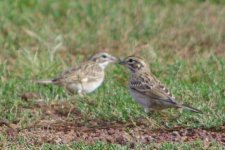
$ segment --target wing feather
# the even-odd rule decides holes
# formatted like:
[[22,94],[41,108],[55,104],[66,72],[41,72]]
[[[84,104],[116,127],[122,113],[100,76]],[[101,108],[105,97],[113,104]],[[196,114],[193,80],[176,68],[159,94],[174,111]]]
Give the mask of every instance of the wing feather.
[[53,82],[61,84],[72,83],[80,83],[89,82],[97,80],[102,77],[103,74],[104,76],[104,71],[100,68],[98,64],[91,62],[87,61],[89,62],[84,63],[79,66],[75,66],[65,71],[53,80]]
[[130,86],[130,88],[147,96],[151,99],[153,100],[157,100],[164,101],[169,103],[178,104],[174,99],[175,99],[166,87],[157,80],[154,76],[148,74],[145,74],[141,75],[136,75],[135,77],[133,76],[129,86]]

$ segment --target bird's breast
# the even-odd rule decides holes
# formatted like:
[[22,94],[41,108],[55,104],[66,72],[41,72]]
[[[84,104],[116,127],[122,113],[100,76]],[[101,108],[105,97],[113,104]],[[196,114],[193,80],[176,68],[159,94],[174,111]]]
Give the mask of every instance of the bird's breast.
[[82,86],[84,93],[90,93],[97,89],[102,83],[104,79],[105,78],[100,78],[94,81],[83,83]]
[[150,102],[149,97],[148,97],[145,95],[129,87],[129,90],[132,96],[138,103],[144,107],[148,107],[150,104]]

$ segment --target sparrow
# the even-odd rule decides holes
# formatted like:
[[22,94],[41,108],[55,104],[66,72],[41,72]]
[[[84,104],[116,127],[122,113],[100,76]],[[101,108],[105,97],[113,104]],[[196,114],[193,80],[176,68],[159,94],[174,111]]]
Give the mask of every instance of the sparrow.
[[103,83],[105,75],[105,68],[111,63],[117,62],[117,58],[107,53],[103,52],[95,54],[86,61],[77,66],[73,66],[73,67],[63,72],[55,78],[47,80],[41,80],[35,81],[35,83],[42,84],[53,84],[64,87],[69,93],[73,94],[77,94],[81,96],[85,94],[90,93],[96,90]]
[[185,108],[197,113],[202,113],[201,111],[188,105],[177,102],[175,98],[166,86],[163,85],[151,72],[147,64],[141,57],[135,56],[130,56],[119,62],[119,64],[126,66],[129,70],[130,74],[128,87],[131,95],[139,104],[143,106],[146,112],[165,109],[170,108]]

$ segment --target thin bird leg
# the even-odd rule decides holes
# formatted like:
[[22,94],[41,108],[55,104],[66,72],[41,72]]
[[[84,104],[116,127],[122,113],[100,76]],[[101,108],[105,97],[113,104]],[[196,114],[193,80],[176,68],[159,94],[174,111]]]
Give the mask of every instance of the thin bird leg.
[[77,92],[80,97],[84,97],[84,93],[82,91],[84,90],[81,89],[79,90],[77,91],[79,92]]

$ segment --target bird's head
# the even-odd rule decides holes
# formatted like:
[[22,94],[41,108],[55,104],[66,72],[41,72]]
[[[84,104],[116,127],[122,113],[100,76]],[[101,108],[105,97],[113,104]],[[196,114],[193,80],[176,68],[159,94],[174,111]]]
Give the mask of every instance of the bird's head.
[[118,63],[125,66],[133,73],[141,72],[145,72],[149,71],[149,67],[148,66],[142,58],[137,56],[130,56],[128,57]]
[[107,53],[103,52],[99,53],[98,53],[92,56],[89,60],[94,62],[98,63],[101,68],[103,69],[109,64],[117,61],[117,58]]

